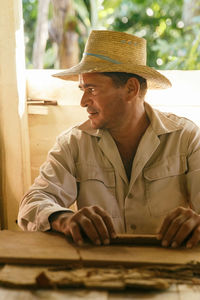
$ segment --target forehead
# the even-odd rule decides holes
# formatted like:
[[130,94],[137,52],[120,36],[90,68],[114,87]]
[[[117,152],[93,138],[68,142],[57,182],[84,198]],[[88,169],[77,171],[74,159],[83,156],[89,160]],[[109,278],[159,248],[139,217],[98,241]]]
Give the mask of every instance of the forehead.
[[88,85],[95,85],[108,84],[112,84],[112,79],[107,76],[104,75],[100,73],[84,73],[79,75],[79,82],[81,86]]

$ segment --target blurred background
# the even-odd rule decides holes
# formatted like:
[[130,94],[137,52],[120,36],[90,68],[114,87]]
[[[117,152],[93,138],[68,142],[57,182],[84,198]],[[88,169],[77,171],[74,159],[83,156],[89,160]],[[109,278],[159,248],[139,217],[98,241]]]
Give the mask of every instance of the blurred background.
[[147,59],[148,65],[159,70],[200,70],[200,0],[160,0],[156,1],[148,0],[46,0],[23,0],[23,11],[25,38],[26,54],[26,69],[61,69],[70,67],[79,62],[84,48],[85,42],[91,29],[104,29],[122,31],[134,34],[147,40]]

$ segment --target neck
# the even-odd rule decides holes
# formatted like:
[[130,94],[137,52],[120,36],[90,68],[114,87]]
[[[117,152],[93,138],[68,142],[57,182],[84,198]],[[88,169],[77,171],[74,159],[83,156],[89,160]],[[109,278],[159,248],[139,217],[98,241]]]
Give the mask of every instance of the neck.
[[125,117],[120,127],[113,130],[111,128],[109,131],[116,143],[117,144],[122,145],[126,145],[128,146],[131,142],[135,144],[137,144],[149,125],[149,120],[146,114],[144,107],[144,105],[140,105],[142,106],[138,106],[133,110],[131,112],[127,117]]
[[144,133],[149,125],[149,120],[144,109],[132,116],[133,117],[128,119],[128,117],[125,122],[124,120],[123,126],[119,128],[120,129],[114,131],[110,130],[110,132],[116,144],[122,160],[126,173],[128,180],[130,180],[133,161],[139,144],[142,137]]

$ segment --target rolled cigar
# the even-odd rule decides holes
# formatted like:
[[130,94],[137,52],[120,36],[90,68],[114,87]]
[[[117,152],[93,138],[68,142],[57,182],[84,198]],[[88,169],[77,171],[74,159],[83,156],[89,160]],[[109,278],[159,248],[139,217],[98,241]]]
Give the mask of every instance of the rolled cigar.
[[155,235],[137,234],[117,234],[117,237],[113,239],[111,239],[110,243],[113,244],[127,244],[138,245],[155,246],[159,246],[161,245],[161,241],[157,239],[157,236]]

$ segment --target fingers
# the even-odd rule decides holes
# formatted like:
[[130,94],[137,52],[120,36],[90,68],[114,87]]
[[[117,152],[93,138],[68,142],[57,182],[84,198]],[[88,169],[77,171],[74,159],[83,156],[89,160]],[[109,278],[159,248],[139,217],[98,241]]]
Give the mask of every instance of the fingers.
[[110,243],[110,237],[114,238],[116,235],[113,223],[111,217],[101,208],[97,206],[91,207],[85,207],[80,210],[67,220],[66,233],[71,235],[75,243],[82,245],[84,238],[82,232],[84,232],[91,242],[97,245],[105,244],[105,245]]
[[62,212],[57,212],[51,215],[49,219],[49,221],[51,225],[51,229],[54,231],[62,232],[65,233],[66,229],[66,220],[75,213],[71,212],[66,212],[60,211]]
[[159,239],[163,239],[164,236],[173,220],[181,213],[177,210],[179,209],[177,209],[175,210],[167,216],[166,216],[158,233],[158,235]]
[[[198,230],[198,226],[200,226],[200,216],[191,209],[188,209],[180,207],[176,209],[170,214],[165,218],[159,232],[158,237],[162,242],[162,246],[166,247],[170,246],[174,248],[178,247],[182,245],[184,241],[188,240],[186,247],[190,248],[194,246],[199,242],[200,238],[200,227]],[[188,238],[191,237],[190,239]]]
[[195,231],[198,224],[199,224],[199,220],[198,216],[195,216],[195,214],[192,218],[188,218],[180,227],[175,236],[173,239],[174,240],[172,243],[172,247],[174,247],[174,248],[182,245],[184,241],[185,241],[192,235],[193,237],[194,231]]
[[[94,210],[97,215],[98,215],[102,217],[98,219],[95,220],[98,221],[97,220],[101,222],[103,220],[102,225],[106,225],[105,226],[101,227],[101,224],[98,222],[97,222],[96,223],[94,218],[94,223],[100,234],[100,236],[102,236],[108,233],[109,234],[108,238],[115,238],[116,236],[116,234],[114,226],[112,219],[108,213],[103,209],[101,207],[95,206],[94,205]],[[106,231],[103,232],[103,227]],[[102,233],[101,231],[102,229]]]
[[187,248],[191,248],[197,245],[200,240],[200,225],[198,226],[197,226],[193,233],[192,237],[189,239],[186,245]]
[[72,219],[71,221],[69,220],[68,219],[68,223],[66,227],[67,229],[65,233],[67,235],[71,236],[73,240],[76,244],[81,246],[83,243],[83,238],[81,232],[81,230],[78,224]]
[[[188,217],[187,215],[182,212],[181,208],[176,210],[166,217],[164,221],[159,234],[160,234],[160,239],[162,239],[162,246],[166,247],[173,244],[173,247],[175,247],[179,245],[182,241],[181,239],[185,239],[184,232],[182,234],[182,230],[181,229],[184,223],[187,221]],[[179,240],[177,240],[177,235],[179,236]],[[181,230],[181,235],[180,233]]]

